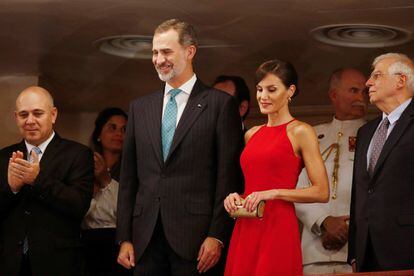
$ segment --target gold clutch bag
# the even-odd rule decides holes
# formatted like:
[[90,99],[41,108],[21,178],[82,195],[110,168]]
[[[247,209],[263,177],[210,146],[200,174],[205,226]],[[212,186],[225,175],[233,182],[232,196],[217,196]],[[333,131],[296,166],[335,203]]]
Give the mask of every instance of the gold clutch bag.
[[245,200],[243,199],[241,199],[241,205],[237,206],[237,211],[234,212],[229,215],[233,218],[241,218],[239,217],[246,218],[262,218],[264,213],[265,203],[265,201],[260,201],[255,210],[251,212],[247,211],[243,206]]

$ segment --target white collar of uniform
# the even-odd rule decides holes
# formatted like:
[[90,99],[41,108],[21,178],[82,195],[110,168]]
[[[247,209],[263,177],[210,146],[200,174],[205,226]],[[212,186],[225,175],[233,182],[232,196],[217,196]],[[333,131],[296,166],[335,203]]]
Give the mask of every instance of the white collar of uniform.
[[[186,82],[179,87],[177,87],[189,96],[194,86],[197,79],[196,75],[194,73],[193,76]],[[164,91],[164,97],[168,95],[168,93],[171,89],[175,89],[172,86],[167,83],[166,83]]]
[[[41,157],[45,151],[48,145],[51,141],[55,135],[55,132],[53,131],[50,137],[42,143],[36,147],[38,147],[41,151],[41,155],[40,153],[39,159],[39,161]],[[25,142],[27,150],[28,155],[29,155],[33,148],[37,146],[31,144],[29,144],[25,139]]]
[[352,120],[339,120],[334,117],[332,121],[332,125],[338,130],[351,128],[353,129],[358,128],[366,122],[365,118],[361,118]]
[[390,125],[392,125],[399,119],[401,115],[407,107],[411,102],[412,98],[410,98],[404,102],[395,109],[387,116],[387,114],[383,112],[382,117],[383,120],[386,116],[387,117],[390,123]]

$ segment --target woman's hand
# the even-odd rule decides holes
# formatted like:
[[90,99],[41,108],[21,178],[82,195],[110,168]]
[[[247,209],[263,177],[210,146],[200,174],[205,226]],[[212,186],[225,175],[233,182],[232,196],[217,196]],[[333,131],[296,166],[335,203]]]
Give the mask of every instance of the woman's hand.
[[237,211],[237,206],[240,206],[241,204],[241,198],[239,194],[237,193],[231,193],[225,198],[224,202],[224,206],[227,212],[230,214],[236,211]]
[[272,200],[276,198],[278,194],[279,191],[276,189],[272,189],[274,190],[257,191],[250,194],[245,198],[244,207],[245,207],[247,211],[251,212],[255,210],[260,201]]
[[111,179],[106,163],[102,155],[96,152],[94,152],[94,161],[95,165],[94,168],[94,172],[95,178],[98,183],[100,188],[104,188],[105,187],[110,183]]

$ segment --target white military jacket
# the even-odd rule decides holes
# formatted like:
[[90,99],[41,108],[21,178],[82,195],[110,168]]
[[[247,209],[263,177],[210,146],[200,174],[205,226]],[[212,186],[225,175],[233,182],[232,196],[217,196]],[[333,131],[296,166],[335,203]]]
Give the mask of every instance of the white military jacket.
[[[325,162],[327,172],[330,186],[330,199],[328,203],[299,204],[295,204],[298,219],[303,223],[302,242],[303,265],[319,262],[346,262],[347,258],[347,244],[338,251],[330,251],[324,249],[320,238],[321,232],[320,226],[327,216],[338,216],[349,215],[351,194],[353,164],[357,130],[361,126],[367,121],[363,119],[340,121],[334,118],[332,122],[315,126],[315,130],[317,134],[321,153],[333,144],[338,142],[339,148],[339,167],[337,171],[337,184],[335,189],[333,182],[334,159],[336,154],[336,149],[333,149]],[[301,174],[296,188],[303,188],[309,186],[309,181],[305,168]],[[325,161],[328,151],[322,156]],[[333,199],[334,195],[337,199]]]

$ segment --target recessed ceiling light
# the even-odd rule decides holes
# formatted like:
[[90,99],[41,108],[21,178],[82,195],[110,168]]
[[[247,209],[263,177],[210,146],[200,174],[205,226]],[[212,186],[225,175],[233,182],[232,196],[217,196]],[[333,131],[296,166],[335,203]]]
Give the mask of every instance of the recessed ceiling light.
[[97,40],[94,43],[98,48],[101,51],[108,54],[127,58],[140,59],[151,59],[152,55],[152,36],[134,35],[120,35],[116,36],[105,37]]
[[412,32],[404,29],[384,25],[364,24],[337,24],[335,25],[327,25],[316,28],[310,31],[310,33],[315,40],[331,45],[348,47],[371,48],[375,48],[399,45],[406,43],[412,39]]
[[[136,35],[117,35],[115,36],[104,37],[95,41],[94,44],[99,50],[103,52],[111,55],[118,56],[126,58],[139,59],[152,59],[152,36]],[[213,40],[205,41],[206,43],[197,47],[200,48],[209,49],[214,48],[231,48],[240,47],[243,45],[235,44],[230,44],[219,41]]]

